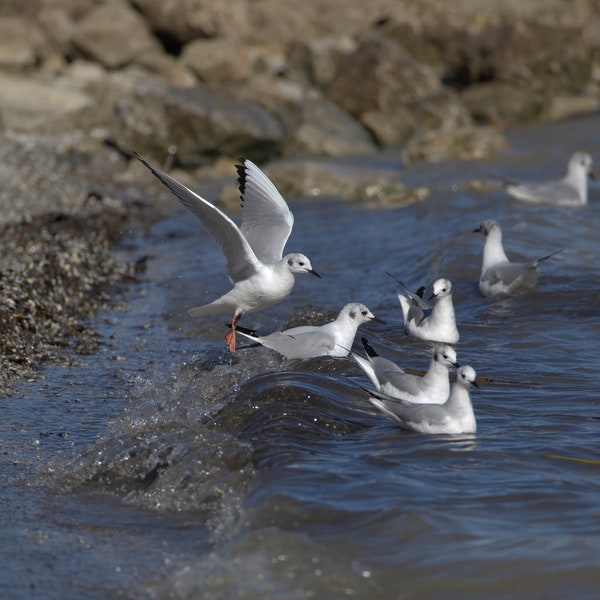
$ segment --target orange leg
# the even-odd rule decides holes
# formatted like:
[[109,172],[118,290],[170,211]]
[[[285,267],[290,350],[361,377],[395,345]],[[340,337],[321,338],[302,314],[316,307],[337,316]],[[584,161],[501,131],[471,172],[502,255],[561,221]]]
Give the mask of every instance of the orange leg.
[[234,315],[232,319],[231,330],[226,334],[225,338],[228,348],[230,352],[236,352],[236,347],[235,328],[241,316],[242,315]]

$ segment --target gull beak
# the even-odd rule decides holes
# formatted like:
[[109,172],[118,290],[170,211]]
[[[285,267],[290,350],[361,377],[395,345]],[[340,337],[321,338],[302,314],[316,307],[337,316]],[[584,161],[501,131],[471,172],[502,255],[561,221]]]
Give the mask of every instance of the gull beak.
[[596,178],[596,176],[593,170],[591,168],[588,172],[588,177],[595,180]]
[[374,316],[370,319],[373,321],[375,321],[383,324],[387,323],[385,321],[377,317]]
[[473,230],[472,229],[472,233],[477,233],[481,232],[481,227],[477,228]]
[[473,386],[476,386],[474,387],[479,388],[479,386],[476,380],[473,380],[475,381],[471,382]]
[[429,296],[428,301],[430,301],[436,297],[437,297],[437,294],[436,293],[432,293],[430,297]]
[[460,368],[460,364],[456,362],[455,362],[450,363],[457,369]]
[[313,275],[319,278],[321,278],[320,274],[315,270],[313,269],[309,269],[311,270],[307,270],[308,273]]

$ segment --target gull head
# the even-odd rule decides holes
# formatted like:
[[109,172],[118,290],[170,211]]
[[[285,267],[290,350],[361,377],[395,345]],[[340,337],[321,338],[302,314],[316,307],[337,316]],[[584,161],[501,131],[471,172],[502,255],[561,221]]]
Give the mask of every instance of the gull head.
[[479,387],[476,381],[476,371],[470,366],[466,365],[459,368],[456,373],[456,383],[463,386],[467,388],[467,390],[470,385],[474,385],[475,387]]
[[481,224],[479,228],[473,230],[473,233],[482,233],[486,238],[493,232],[501,237],[501,228],[499,224],[496,220],[492,219],[485,219]]
[[459,368],[460,366],[457,362],[457,358],[456,351],[451,346],[443,344],[436,347],[433,357],[435,361],[447,367],[452,367]]
[[382,322],[380,319],[376,318],[368,308],[362,303],[353,302],[345,305],[340,312],[339,316],[343,318],[347,318],[351,321],[360,324],[373,320]]
[[595,178],[593,170],[593,161],[590,153],[579,151],[573,154],[568,164],[568,173],[582,173],[591,178]]
[[452,284],[448,279],[444,278],[439,278],[434,282],[433,287],[433,292],[428,300],[431,300],[435,298],[440,298],[448,296],[452,293]]
[[309,273],[317,277],[322,278],[312,267],[310,260],[304,255],[300,253],[294,253],[286,255],[283,260],[285,261],[290,272],[294,274],[298,274]]

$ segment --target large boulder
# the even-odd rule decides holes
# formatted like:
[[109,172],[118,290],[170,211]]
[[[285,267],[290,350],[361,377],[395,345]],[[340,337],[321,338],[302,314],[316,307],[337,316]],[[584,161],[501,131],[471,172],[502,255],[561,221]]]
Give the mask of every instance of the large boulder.
[[273,156],[280,149],[284,135],[280,124],[266,111],[256,104],[239,99],[235,91],[208,85],[200,85],[185,89],[156,84],[139,85],[117,101],[110,129],[111,140],[127,154],[133,149],[150,157],[162,160],[171,146],[177,147],[176,161],[184,167],[194,167],[205,163],[208,157],[224,154],[235,156],[243,155],[254,160],[264,160]]
[[73,28],[72,43],[85,57],[95,60],[107,68],[113,69],[122,67],[130,63],[138,56],[159,49],[160,45],[158,41],[152,34],[145,20],[123,0],[111,0],[91,11]]

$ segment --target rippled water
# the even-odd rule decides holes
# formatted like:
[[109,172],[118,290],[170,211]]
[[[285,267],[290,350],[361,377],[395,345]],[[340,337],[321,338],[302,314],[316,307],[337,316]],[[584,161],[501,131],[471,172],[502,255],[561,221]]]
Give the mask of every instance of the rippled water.
[[[472,365],[486,381],[472,394],[478,425],[476,436],[428,436],[403,432],[372,408],[358,385],[367,381],[352,361],[328,359],[286,363],[266,349],[245,349],[231,357],[224,349],[225,318],[191,320],[184,311],[226,290],[222,258],[209,236],[174,203],[174,217],[155,226],[147,238],[133,233],[120,250],[127,257],[150,256],[143,281],[126,291],[130,309],[100,316],[104,343],[100,354],[82,358],[81,368],[44,370],[45,380],[23,385],[16,395],[3,399],[0,467],[2,485],[0,594],[4,597],[297,598],[596,597],[600,582],[600,482],[598,376],[600,341],[600,187],[591,187],[591,205],[578,210],[521,206],[499,191],[473,192],[461,185],[490,171],[536,177],[562,171],[571,151],[582,146],[600,158],[599,117],[569,123],[511,132],[511,150],[486,165],[459,162],[402,168],[395,154],[345,162],[345,167],[368,168],[400,177],[405,184],[432,186],[433,194],[424,202],[403,208],[379,209],[331,201],[295,204],[296,225],[288,250],[305,252],[324,279],[301,277],[288,300],[243,321],[264,332],[309,318],[323,322],[350,300],[362,301],[385,322],[360,328],[382,354],[404,366],[423,369],[429,361],[426,347],[402,333],[396,286],[384,271],[392,272],[414,287],[443,275],[452,279],[461,340],[457,348],[460,363]],[[544,264],[537,291],[501,301],[484,300],[476,290],[483,240],[470,232],[490,216],[502,223],[508,255],[536,258],[564,246],[565,251]]]

